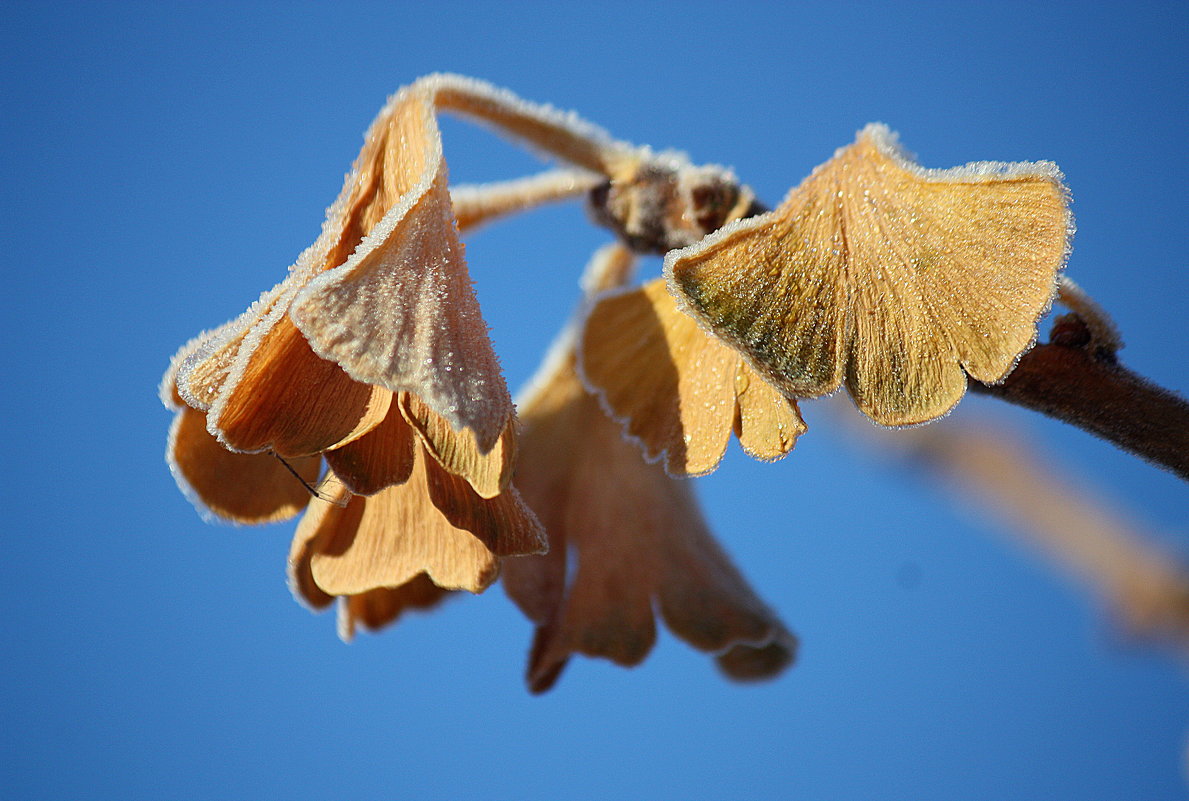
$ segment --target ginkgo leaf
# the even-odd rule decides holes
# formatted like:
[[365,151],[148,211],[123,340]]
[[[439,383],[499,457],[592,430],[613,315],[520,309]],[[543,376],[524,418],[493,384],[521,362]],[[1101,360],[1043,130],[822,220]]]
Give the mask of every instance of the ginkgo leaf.
[[[614,165],[637,157],[635,150],[574,115],[530,103],[486,83],[454,75],[435,73],[397,92],[372,125],[339,205],[345,218],[339,243],[329,251],[326,270],[309,281],[294,298],[288,312],[319,355],[343,367],[356,381],[414,394],[456,430],[470,429],[481,454],[495,448],[512,415],[512,405],[469,278],[447,184],[447,169],[435,115],[439,109],[470,116],[560,156],[591,172],[607,174]],[[464,200],[465,221],[473,225],[515,203],[525,206],[570,194],[589,184],[589,175],[553,173],[538,181],[510,185]]]
[[272,454],[245,454],[227,450],[207,431],[204,412],[185,407],[175,417],[169,433],[167,448],[167,462],[179,486],[196,507],[228,521],[247,524],[261,524],[291,518],[303,510],[310,498],[309,486],[318,480],[321,459],[317,456],[292,458],[287,465]]
[[300,456],[318,453],[361,436],[379,424],[387,414],[390,394],[382,388],[351,380],[338,365],[316,357],[303,337],[287,317],[282,317],[260,340],[258,346],[244,356],[238,381],[223,392],[212,406],[208,416],[220,439],[230,448],[246,452],[274,451],[282,456]]
[[886,127],[872,124],[789,194],[780,207],[770,213],[734,222],[698,243],[665,256],[667,283],[687,311],[715,334],[739,350],[762,375],[790,397],[816,397],[836,390],[844,380],[857,405],[876,422],[887,425],[916,424],[946,413],[964,394],[967,375],[986,384],[1001,381],[1035,340],[1037,321],[1052,301],[1058,272],[1065,261],[1072,224],[1061,174],[1052,163],[977,163],[949,170],[925,170],[907,159]]
[[388,414],[382,423],[356,439],[327,451],[323,455],[329,467],[351,492],[358,495],[373,495],[390,486],[405,483],[412,473],[416,443],[414,433],[405,420],[395,400],[389,392]]
[[547,548],[546,535],[537,517],[524,502],[516,488],[510,485],[494,498],[482,498],[466,480],[447,471],[432,457],[424,453],[426,485],[431,501],[450,524],[470,532],[498,556],[514,556],[543,553]]
[[[453,526],[433,507],[425,488],[425,455],[417,456],[412,477],[403,484],[390,487],[372,496],[353,496],[343,487],[330,502],[313,498],[295,533],[291,558],[291,572],[304,579],[304,563],[308,555],[308,578],[327,596],[359,594],[375,588],[400,586],[423,571],[439,586],[481,593],[498,575],[498,557],[471,533]],[[304,597],[316,594],[303,590]]]
[[[255,317],[255,311],[262,302],[266,303],[281,289],[279,285],[264,294],[247,312],[212,331],[204,332],[183,345],[171,360],[171,364],[162,381],[161,397],[167,407],[176,410],[183,405],[205,412],[209,410],[228,375],[230,368]],[[166,397],[167,386],[170,397]]]
[[[508,485],[514,452],[515,418],[465,271],[449,206],[443,207],[445,170],[434,115],[439,95],[457,111],[478,116],[494,113],[512,97],[487,85],[454,76],[430,76],[397,95],[373,125],[316,242],[302,254],[284,281],[267,291],[240,317],[187,343],[174,358],[163,384],[163,400],[174,410],[186,406],[207,414],[187,417],[187,422],[200,419],[223,447],[241,453],[276,453],[293,462],[323,452],[349,490],[368,495],[407,478],[412,443],[392,434],[393,392],[387,387],[354,380],[340,364],[316,354],[289,314],[294,300],[313,278],[344,265],[376,229],[401,228],[389,241],[378,231],[379,248],[400,249],[424,233],[425,214],[430,214],[429,227],[446,240],[443,252],[421,252],[416,263],[404,264],[417,280],[425,279],[426,296],[436,303],[435,269],[454,252],[459,258],[439,308],[450,320],[426,319],[410,335],[418,343],[446,344],[456,334],[454,313],[462,309],[473,338],[456,352],[437,353],[420,366],[430,383],[417,386],[430,400],[402,391],[405,410],[423,442],[439,462],[468,480],[483,498],[493,497]],[[597,179],[585,170],[555,170],[523,180],[460,189],[465,226],[473,226],[501,213],[585,192]],[[494,447],[457,419],[447,420],[432,409],[433,376],[454,388],[444,403],[487,404],[494,414],[483,424],[498,434]],[[566,115],[518,101],[513,128],[530,139],[550,136],[549,127],[570,128],[577,142],[584,132]],[[494,394],[460,376],[485,364]],[[607,139],[586,156],[620,147]],[[284,465],[268,457],[255,463],[284,471]],[[355,313],[377,298],[367,291]],[[381,300],[400,305],[405,292]],[[201,441],[186,427],[185,443]],[[382,302],[376,313],[390,318]]]
[[771,385],[758,376],[744,360],[740,359],[737,365],[735,379],[736,414],[733,429],[743,450],[754,458],[763,461],[772,461],[782,458],[790,452],[798,438],[806,429],[795,405],[783,396]]
[[[445,184],[446,173],[429,90],[413,85],[393,99],[369,129],[364,146],[315,243],[302,254],[284,281],[265,294],[246,312],[193,350],[179,372],[179,392],[189,405],[207,411],[208,428],[228,448],[245,452],[274,451],[287,457],[317,453],[363,435],[384,420],[391,389],[417,392],[456,428],[472,427],[483,451],[489,450],[505,428],[513,409],[466,271]],[[318,288],[305,291],[321,275],[328,306],[321,313],[296,300],[316,296]],[[343,283],[344,271],[364,281],[365,287],[352,280]],[[399,375],[394,359],[412,372]],[[375,327],[376,319],[395,328]]]
[[[290,560],[292,581],[300,589],[309,581],[327,595],[354,595],[380,587],[397,587],[424,571],[440,587],[482,592],[498,575],[498,557],[543,552],[546,542],[539,522],[513,488],[491,500],[479,498],[465,481],[447,473],[421,448],[415,448],[412,472],[407,481],[383,489],[371,496],[354,495],[332,475],[322,485],[330,496],[313,498],[295,533]],[[317,593],[303,588],[302,597],[316,597]]]
[[[699,510],[689,482],[669,477],[659,465],[645,463],[577,377],[574,326],[560,336],[520,404],[524,426],[515,483],[543,523],[551,540],[548,554],[506,560],[503,576],[507,592],[538,626],[529,658],[528,683],[533,692],[544,692],[556,681],[572,653],[606,658],[623,665],[636,665],[645,658],[655,642],[658,612],[675,634],[701,650],[714,653],[725,673],[744,680],[774,675],[794,659],[796,641],[750,587],[713,538]],[[589,267],[584,284],[590,294],[627,281],[631,258],[620,246],[600,251]],[[726,384],[734,403],[735,355]],[[731,414],[719,421],[729,437]]]
[[640,443],[648,460],[664,458],[666,470],[673,476],[702,475],[715,469],[723,456],[733,428],[739,429],[746,450],[757,458],[772,459],[785,455],[805,428],[794,402],[773,391],[744,361],[739,353],[704,332],[695,320],[679,309],[661,279],[657,279],[637,289],[608,293],[596,302],[585,321],[582,335],[580,369],[589,387],[597,394],[611,416],[624,423],[626,434]]
[[327,236],[305,252],[286,280],[270,290],[237,319],[186,344],[175,357],[173,366],[179,398],[193,408],[205,411],[208,430],[228,449],[248,453],[272,451],[289,458],[313,455],[363,435],[385,418],[389,396],[387,390],[353,381],[341,367],[318,357],[285,313],[289,302],[299,288],[317,268],[329,245]]
[[189,406],[178,385],[179,372],[188,359],[214,341],[221,340],[235,327],[233,322],[213,332],[205,333],[187,343],[172,360],[160,386],[160,396],[166,407],[176,412],[167,439],[166,458],[170,471],[182,492],[204,516],[211,515],[234,523],[257,524],[287,519],[301,512],[310,498],[310,485],[317,481],[321,465],[319,456],[299,457],[283,462],[271,454],[247,454],[229,451],[208,430],[205,411]]
[[410,393],[400,393],[397,402],[401,414],[416,433],[423,446],[445,470],[466,480],[481,498],[493,498],[507,488],[512,474],[516,450],[516,422],[514,418],[508,421],[496,446],[483,453],[470,429],[455,430],[418,397]]
[[342,253],[345,261],[312,279],[297,296],[288,311],[319,355],[342,366],[356,380],[398,392],[413,392],[456,430],[472,430],[481,454],[493,449],[513,412],[511,402],[469,277],[447,187],[447,173],[434,108],[438,87],[425,79],[399,92],[372,125],[355,171],[380,201],[385,214],[373,221],[363,214],[357,226],[365,234],[353,253]]
[[453,593],[436,585],[423,572],[401,586],[390,588],[377,588],[360,594],[340,597],[338,604],[338,635],[345,641],[351,641],[360,625],[371,632],[393,624],[406,612],[412,610],[426,610],[437,606]]

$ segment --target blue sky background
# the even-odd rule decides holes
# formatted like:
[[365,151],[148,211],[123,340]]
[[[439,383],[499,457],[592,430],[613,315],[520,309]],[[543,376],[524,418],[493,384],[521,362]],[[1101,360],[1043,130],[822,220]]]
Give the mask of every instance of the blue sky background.
[[[250,529],[205,525],[175,487],[162,458],[169,415],[156,400],[157,379],[182,341],[239,313],[311,243],[374,114],[397,87],[435,69],[479,76],[538,101],[576,109],[624,140],[687,150],[694,160],[726,163],[772,203],[869,121],[886,121],[927,167],[971,161],[1053,159],[1065,170],[1079,224],[1068,272],[1112,311],[1127,342],[1125,362],[1171,389],[1189,389],[1186,349],[1187,7],[1184,3],[808,4],[439,4],[5,4],[0,13],[3,276],[3,418],[7,423],[0,718],[0,797],[17,799],[450,798],[1170,799],[1184,797],[1189,698],[1184,663],[1121,638],[1089,594],[919,474],[859,451],[813,403],[802,406],[811,430],[785,462],[759,466],[733,447],[719,473],[697,483],[709,520],[742,569],[804,642],[799,665],[771,684],[738,688],[718,677],[709,659],[664,635],[649,662],[633,671],[577,659],[550,695],[529,697],[520,678],[531,630],[498,587],[349,646],[337,641],[332,615],[313,616],[290,598],[283,571],[293,523]],[[480,231],[467,244],[472,273],[511,387],[521,385],[574,304],[578,271],[606,237],[572,204]],[[1082,433],[989,400],[967,399],[954,418],[993,416],[1027,435],[1057,467],[1182,551],[1189,550],[1187,485]],[[471,182],[535,170],[535,161],[484,133],[451,121],[443,125],[452,177]]]

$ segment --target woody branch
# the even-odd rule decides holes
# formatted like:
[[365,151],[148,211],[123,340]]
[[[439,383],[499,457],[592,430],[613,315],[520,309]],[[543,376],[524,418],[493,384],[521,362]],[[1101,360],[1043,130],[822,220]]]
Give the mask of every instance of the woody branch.
[[1073,313],[1057,318],[1047,344],[1039,344],[1023,356],[1011,374],[1000,384],[989,386],[970,381],[970,389],[1065,421],[1189,480],[1189,404],[1182,396],[1159,386],[1120,364],[1113,350],[1097,347],[1089,325],[1080,315]]

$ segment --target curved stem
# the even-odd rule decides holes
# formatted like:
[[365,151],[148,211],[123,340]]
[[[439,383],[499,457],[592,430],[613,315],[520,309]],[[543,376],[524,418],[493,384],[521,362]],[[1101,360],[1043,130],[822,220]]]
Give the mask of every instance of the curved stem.
[[617,164],[634,157],[638,149],[627,143],[615,140],[603,129],[583,119],[573,112],[563,112],[551,106],[529,102],[508,91],[475,79],[449,74],[437,74],[421,79],[420,83],[433,92],[435,104],[439,110],[452,112],[492,125],[508,135],[525,141],[575,165],[608,176],[612,175]]
[[451,186],[450,191],[454,212],[460,231],[468,231],[493,220],[545,204],[564,200],[584,194],[600,183],[601,177],[588,171],[559,169],[550,170],[523,178],[475,185],[469,184]]

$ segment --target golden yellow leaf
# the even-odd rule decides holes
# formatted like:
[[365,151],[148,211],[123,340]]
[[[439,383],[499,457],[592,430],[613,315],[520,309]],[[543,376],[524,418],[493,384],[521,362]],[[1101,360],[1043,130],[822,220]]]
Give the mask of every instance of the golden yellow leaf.
[[724,454],[732,429],[738,426],[748,452],[765,459],[779,458],[788,452],[805,428],[794,403],[773,391],[743,361],[741,355],[702,330],[694,319],[680,310],[659,278],[638,289],[607,294],[595,304],[586,320],[582,337],[581,371],[589,386],[594,389],[612,416],[624,424],[627,435],[640,442],[649,461],[663,457],[667,471],[673,476],[702,475],[715,469]]
[[733,223],[696,244],[667,255],[664,266],[670,288],[694,317],[735,348],[765,377],[789,397],[814,397],[833,392],[844,380],[860,409],[885,426],[919,423],[946,413],[965,392],[966,375],[988,384],[1002,379],[1035,340],[1037,321],[1050,304],[1072,226],[1060,173],[1052,163],[974,164],[950,170],[926,170],[908,161],[885,126],[872,125],[818,169],[773,212]]

